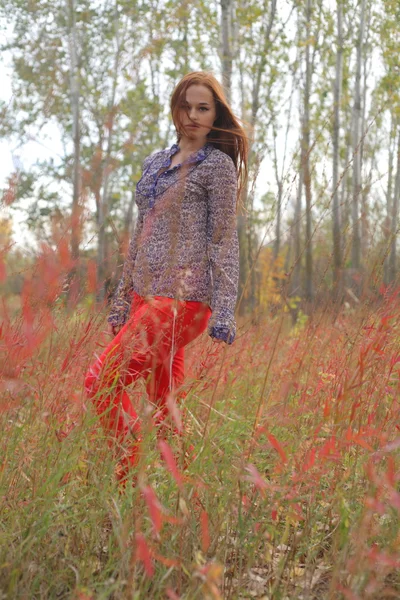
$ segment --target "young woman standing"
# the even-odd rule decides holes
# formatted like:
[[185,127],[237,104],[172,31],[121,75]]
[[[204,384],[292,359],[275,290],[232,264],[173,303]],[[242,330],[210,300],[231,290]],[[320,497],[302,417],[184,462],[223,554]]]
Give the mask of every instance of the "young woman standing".
[[237,297],[239,273],[239,251],[236,216],[239,195],[247,175],[248,142],[246,135],[225,99],[223,89],[213,75],[205,72],[192,72],[183,77],[174,90],[171,99],[171,112],[178,139],[171,147],[155,153],[145,159],[142,176],[136,187],[137,221],[108,319],[109,331],[113,338],[103,353],[90,367],[85,378],[85,389],[93,402],[105,428],[125,446],[125,456],[120,462],[120,473],[125,477],[129,468],[136,464],[140,442],[140,421],[125,388],[139,377],[144,377],[149,398],[155,409],[153,418],[160,431],[168,413],[167,398],[171,392],[176,397],[184,378],[184,347],[207,329],[214,342],[232,344],[236,333],[234,313]]

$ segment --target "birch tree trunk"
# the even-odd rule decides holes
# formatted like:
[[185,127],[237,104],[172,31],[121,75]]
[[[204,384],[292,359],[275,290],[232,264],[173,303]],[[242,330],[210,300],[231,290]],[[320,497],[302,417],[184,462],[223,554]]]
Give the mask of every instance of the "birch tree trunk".
[[105,300],[105,281],[107,272],[106,263],[106,229],[105,227],[108,214],[108,208],[110,192],[111,161],[116,109],[116,97],[122,45],[119,29],[120,22],[118,18],[117,7],[115,7],[114,24],[114,34],[116,42],[116,47],[113,68],[113,76],[111,84],[111,93],[106,116],[107,145],[104,159],[102,177],[103,181],[102,192],[98,205],[98,240],[97,263],[97,279],[99,283],[99,287],[97,297],[98,302],[101,303]]
[[277,146],[276,141],[278,136],[275,120],[272,124],[273,132],[273,163],[276,183],[278,188],[275,231],[274,254],[274,259],[276,260],[279,254],[281,246],[281,232],[282,210],[283,186],[285,167],[287,152],[288,140],[291,124],[292,106],[294,91],[294,87],[293,85],[290,97],[289,107],[287,113],[288,118],[287,122],[283,155],[281,159],[281,169],[279,173]]
[[344,164],[346,170],[343,174],[340,190],[341,222],[341,249],[343,266],[346,263],[347,259],[351,235],[351,212],[352,174],[350,168],[346,166],[349,164],[351,148],[351,142],[352,138],[351,131],[351,122],[349,122],[347,131],[345,131],[344,138],[345,151]]
[[399,224],[398,222],[399,216],[400,176],[400,126],[398,126],[397,162],[396,178],[395,183],[395,187],[392,205],[391,224],[391,243],[389,265],[389,278],[391,283],[395,282],[397,274],[397,257],[396,253],[397,235]]
[[[259,101],[262,77],[263,73],[264,73],[268,58],[268,51],[270,46],[272,29],[276,16],[277,0],[271,0],[271,4],[269,12],[269,16],[266,24],[263,23],[263,29],[264,31],[262,36],[263,40],[263,47],[260,55],[259,62],[256,74],[256,81],[253,89],[252,102],[251,123],[253,130],[255,125],[259,106]],[[264,8],[265,12],[267,9],[266,4],[265,2]]]
[[221,59],[222,65],[222,79],[227,99],[230,104],[231,102],[232,78],[233,61],[233,57],[231,37],[232,26],[231,22],[232,8],[232,0],[221,0],[221,26],[222,48],[222,55]]
[[[71,255],[76,265],[79,255],[80,233],[80,209],[81,185],[81,170],[80,159],[81,139],[80,116],[80,90],[79,75],[78,52],[77,48],[78,44],[76,26],[76,12],[75,0],[67,0],[68,20],[68,41],[70,68],[70,95],[72,119],[73,155],[73,192],[71,216]],[[75,266],[69,278],[71,286],[76,274],[76,267]]]
[[364,139],[366,127],[366,112],[368,83],[368,63],[372,61],[371,55],[366,51],[370,44],[369,41],[371,13],[371,6],[366,7],[366,15],[364,29],[362,67],[363,80],[362,85],[361,108],[361,120],[360,147],[359,151],[360,155],[360,176],[364,186],[360,186],[361,215],[360,216],[360,240],[361,256],[366,258],[369,245],[368,241],[369,233],[369,212],[368,199],[370,186],[368,185],[366,176],[362,171],[364,163]]
[[312,0],[307,0],[306,5],[305,17],[306,23],[306,38],[305,59],[306,65],[305,82],[303,102],[304,106],[304,114],[302,124],[302,166],[304,181],[306,204],[306,237],[305,241],[306,245],[305,254],[305,296],[307,301],[311,302],[313,298],[313,288],[312,277],[313,273],[312,254],[312,201],[311,184],[310,161],[310,100],[311,82],[310,27],[312,4]]
[[341,284],[342,259],[341,244],[341,223],[339,199],[338,179],[339,165],[339,143],[340,121],[340,108],[342,84],[343,54],[343,32],[342,27],[343,15],[342,0],[337,0],[337,42],[336,71],[334,87],[334,112],[333,135],[333,179],[332,183],[333,189],[333,219],[332,223],[333,229],[333,250],[334,284],[334,295],[336,300],[339,300]]
[[292,279],[291,295],[300,296],[301,294],[301,287],[300,278],[302,257],[301,252],[301,223],[302,201],[303,179],[303,170],[301,164],[299,166],[299,178],[294,215],[294,263]]
[[[252,132],[255,132],[260,103],[260,97],[262,77],[265,72],[269,50],[271,43],[271,36],[272,30],[276,17],[277,0],[271,0],[269,10],[268,7],[269,0],[264,0],[264,11],[265,17],[262,24],[260,38],[262,42],[262,46],[258,58],[258,63],[256,69],[252,91],[250,122]],[[242,239],[247,238],[248,268],[251,270],[250,277],[249,303],[252,310],[255,306],[256,300],[256,277],[253,253],[254,239],[253,214],[254,210],[253,201],[253,194],[248,194],[248,185],[244,192],[244,203],[247,208],[247,219],[240,219],[239,223],[246,228],[246,232],[238,232]],[[253,164],[256,158],[254,155],[254,146],[250,144],[249,153],[249,165]],[[271,92],[271,86],[265,91],[266,101],[268,103]],[[269,124],[264,124],[265,129]]]
[[396,119],[392,112],[391,119],[391,123],[389,139],[388,164],[388,178],[386,194],[386,218],[383,230],[384,232],[385,240],[389,239],[389,243],[386,247],[387,255],[384,262],[384,284],[387,285],[390,283],[390,272],[389,268],[390,258],[390,237],[392,225],[392,200],[393,178],[393,167],[395,150],[393,140],[395,141],[395,136],[396,134],[395,127]]
[[365,12],[366,0],[362,0],[361,5],[360,19],[357,48],[356,68],[355,89],[353,115],[353,188],[352,211],[352,233],[353,237],[352,244],[352,269],[359,270],[361,266],[361,246],[359,214],[359,202],[361,190],[361,169],[360,136],[361,106],[361,71],[363,51]]
[[[245,302],[243,301],[245,297],[245,288],[250,267],[248,262],[247,239],[247,215],[246,210],[242,207],[247,207],[247,203],[248,193],[247,194],[248,182],[242,191],[237,219],[240,254],[239,287],[238,295],[242,300],[239,304],[238,311],[242,316],[245,312]],[[245,99],[246,95],[244,81],[244,69],[241,61],[239,59],[239,71],[241,98],[241,118],[245,119]]]

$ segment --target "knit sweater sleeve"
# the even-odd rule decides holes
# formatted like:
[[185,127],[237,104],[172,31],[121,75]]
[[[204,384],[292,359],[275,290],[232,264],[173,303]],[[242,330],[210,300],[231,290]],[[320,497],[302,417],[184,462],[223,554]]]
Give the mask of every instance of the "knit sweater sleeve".
[[[138,204],[138,215],[133,234],[130,241],[128,251],[124,262],[122,274],[112,299],[110,311],[107,321],[115,326],[124,325],[128,318],[130,308],[132,301],[133,292],[132,279],[133,271],[135,263],[139,239],[142,232],[143,224],[143,211]],[[143,173],[150,162],[152,157],[150,156],[145,159],[142,169]]]
[[127,254],[123,267],[122,275],[112,299],[110,312],[107,321],[113,325],[124,325],[127,320],[132,300],[133,291],[132,282],[132,277],[138,246],[138,240],[142,231],[143,221],[142,215],[139,208],[139,212],[135,227],[134,232],[131,238]]
[[212,311],[208,326],[208,332],[211,337],[223,340],[229,344],[233,343],[236,333],[236,325],[234,313],[237,300],[239,277],[239,247],[236,212],[237,186],[237,175],[235,166],[232,160],[228,155],[221,153],[221,161],[212,171],[209,182],[208,198],[207,247],[212,279],[211,307]]

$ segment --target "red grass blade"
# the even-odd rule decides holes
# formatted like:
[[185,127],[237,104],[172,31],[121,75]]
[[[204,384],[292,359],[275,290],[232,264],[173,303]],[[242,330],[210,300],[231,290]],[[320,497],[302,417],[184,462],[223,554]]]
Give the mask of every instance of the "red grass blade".
[[136,535],[136,559],[143,563],[146,573],[151,578],[154,574],[154,566],[152,558],[152,552],[147,543],[143,534],[138,532]]
[[161,530],[163,522],[162,507],[154,491],[150,485],[142,487],[142,493],[145,499],[148,509],[153,526],[154,531],[157,535]]
[[181,474],[178,469],[174,456],[170,447],[164,440],[160,439],[158,443],[160,450],[162,456],[165,462],[170,473],[171,473],[179,487],[182,487],[183,483],[183,479]]
[[202,549],[203,553],[206,553],[209,547],[210,543],[210,536],[209,531],[208,516],[206,511],[202,510],[200,519],[201,523],[202,543]]
[[271,445],[279,454],[281,458],[284,463],[287,463],[287,457],[285,452],[283,448],[273,434],[268,434],[267,436],[269,441]]

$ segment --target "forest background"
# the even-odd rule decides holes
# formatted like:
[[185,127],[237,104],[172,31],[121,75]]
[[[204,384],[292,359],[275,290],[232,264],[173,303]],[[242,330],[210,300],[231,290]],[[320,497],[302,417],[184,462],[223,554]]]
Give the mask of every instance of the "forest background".
[[[79,290],[85,290],[86,270],[96,268],[99,302],[104,298],[104,287],[115,286],[135,219],[135,188],[145,156],[176,141],[169,111],[169,95],[180,76],[190,70],[209,69],[219,75],[235,111],[252,133],[249,183],[241,199],[243,207],[238,220],[241,245],[241,293],[246,287],[241,310],[275,302],[284,289],[285,298],[312,300],[333,291],[352,304],[361,292],[373,291],[397,278],[396,245],[399,207],[399,11],[398,2],[366,3],[250,3],[92,3],[6,2],[2,8],[3,48],[8,54],[13,97],[1,107],[1,138],[8,140],[13,150],[14,167],[3,192],[3,207],[20,215],[31,235],[17,234],[22,246],[37,248],[39,243],[54,251],[61,242],[70,249],[73,262],[79,258]],[[6,292],[19,294],[23,281],[18,272],[30,255],[9,247],[6,254],[10,269]],[[2,217],[2,246],[7,248],[11,239],[12,220]],[[41,159],[34,162],[35,144],[41,148]]]
[[[2,405],[4,461],[0,480],[6,504],[0,584],[12,598],[34,589],[33,597],[119,598],[146,597],[385,598],[399,594],[399,466],[399,274],[398,249],[400,178],[400,6],[397,0],[219,0],[143,0],[4,0],[0,8],[1,47],[12,89],[11,97],[0,103],[0,139],[9,145],[14,163],[1,191],[0,282],[2,297]],[[222,81],[229,101],[251,135],[248,184],[243,193],[238,219],[241,267],[238,309],[239,329],[234,351],[214,350],[204,341],[191,352],[205,352],[200,374],[188,354],[190,381],[187,403],[198,456],[187,479],[174,461],[183,447],[163,446],[161,463],[153,447],[143,461],[141,485],[131,493],[141,510],[132,518],[132,498],[116,500],[112,477],[105,483],[98,473],[114,467],[108,455],[96,456],[82,411],[83,370],[101,341],[108,300],[117,284],[136,216],[135,189],[145,156],[176,141],[168,103],[172,91],[182,74],[209,69]],[[99,538],[96,523],[105,521]]]

